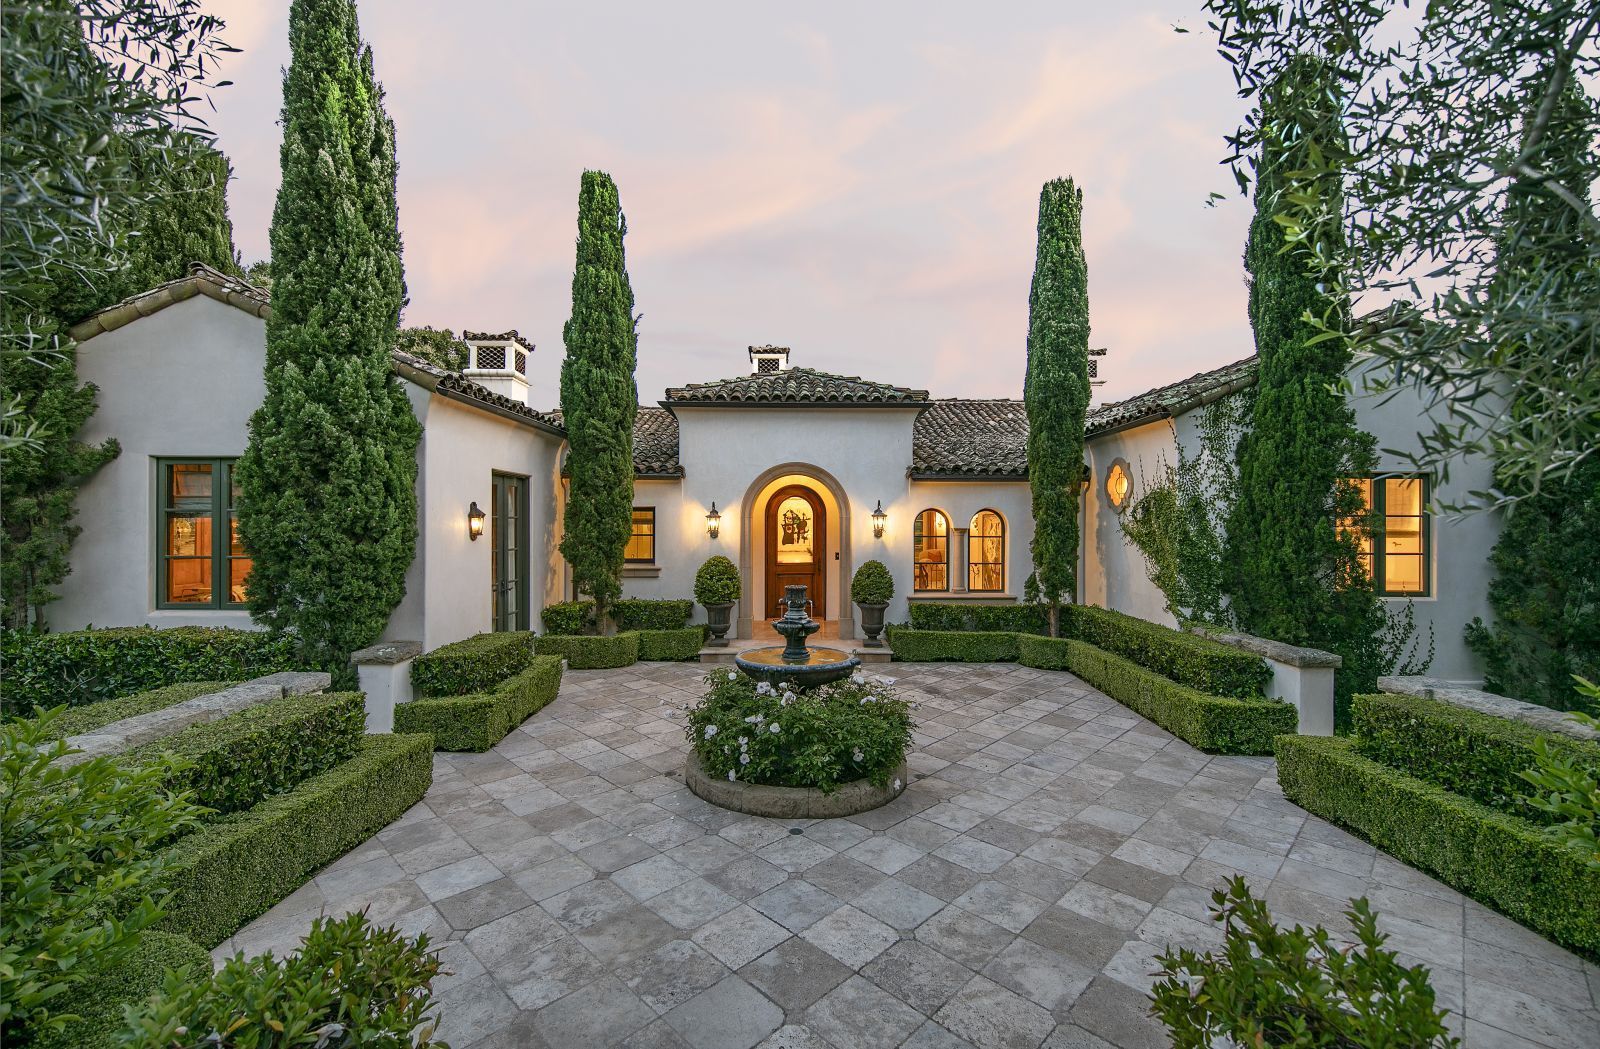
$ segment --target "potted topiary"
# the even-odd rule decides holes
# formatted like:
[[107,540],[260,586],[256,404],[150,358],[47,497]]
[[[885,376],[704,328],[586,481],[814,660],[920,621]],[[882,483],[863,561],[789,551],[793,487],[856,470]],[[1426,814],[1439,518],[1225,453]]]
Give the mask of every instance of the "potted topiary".
[[857,568],[852,580],[851,597],[861,610],[861,621],[867,647],[883,647],[883,642],[879,638],[884,626],[884,612],[894,593],[894,585],[890,572],[880,560],[869,560]]
[[695,597],[706,609],[711,639],[707,642],[708,646],[727,647],[726,637],[730,624],[730,611],[741,596],[741,583],[737,567],[725,556],[717,555],[708,559],[697,571],[694,588]]

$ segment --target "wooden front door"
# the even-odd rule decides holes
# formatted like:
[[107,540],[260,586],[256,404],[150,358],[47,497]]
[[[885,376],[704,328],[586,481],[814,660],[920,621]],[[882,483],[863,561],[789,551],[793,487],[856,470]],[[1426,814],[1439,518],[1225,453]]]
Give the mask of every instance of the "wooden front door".
[[766,519],[766,619],[782,616],[784,590],[787,585],[803,584],[808,587],[812,619],[822,620],[826,606],[825,591],[827,553],[825,508],[819,496],[807,487],[794,485],[779,489],[768,501]]

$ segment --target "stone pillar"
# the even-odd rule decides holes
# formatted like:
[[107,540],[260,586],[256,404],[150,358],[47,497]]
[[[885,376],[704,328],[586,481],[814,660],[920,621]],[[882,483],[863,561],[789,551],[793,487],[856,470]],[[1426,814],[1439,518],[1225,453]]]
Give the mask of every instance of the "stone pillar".
[[1290,645],[1249,635],[1194,628],[1193,632],[1262,657],[1273,673],[1265,691],[1268,697],[1282,700],[1296,707],[1298,714],[1298,734],[1329,736],[1334,735],[1335,705],[1334,674],[1343,661],[1339,655],[1325,651]]
[[366,698],[366,729],[368,733],[388,733],[393,731],[395,706],[412,700],[410,669],[413,660],[422,653],[422,643],[414,641],[394,641],[380,643],[352,654],[350,662],[357,668],[360,687]]

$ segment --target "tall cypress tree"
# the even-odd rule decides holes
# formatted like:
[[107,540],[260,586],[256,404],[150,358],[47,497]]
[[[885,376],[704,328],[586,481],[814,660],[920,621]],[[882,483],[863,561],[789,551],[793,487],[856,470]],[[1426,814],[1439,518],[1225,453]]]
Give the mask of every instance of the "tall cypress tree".
[[133,294],[184,276],[190,263],[199,262],[231,275],[240,275],[225,192],[232,173],[227,157],[209,144],[185,135],[170,154],[154,158],[161,167],[151,175],[157,186],[148,202],[133,216],[131,224],[137,235],[127,238],[128,262],[124,276],[125,294]]
[[581,179],[575,271],[572,283],[572,313],[563,330],[566,354],[561,373],[561,405],[568,434],[570,483],[560,550],[572,568],[576,591],[595,600],[598,623],[606,624],[608,607],[621,596],[621,570],[630,533],[633,486],[633,429],[638,406],[635,377],[637,338],[634,299],[626,269],[624,246],[626,227],[616,186],[607,173],[587,170]]
[[[1294,171],[1302,168],[1311,144],[1301,130],[1323,126],[1328,107],[1338,105],[1322,64],[1304,59],[1273,85],[1262,101],[1268,141],[1257,164],[1256,207],[1244,258],[1250,280],[1249,311],[1258,357],[1258,379],[1250,427],[1238,443],[1239,491],[1228,520],[1224,575],[1232,611],[1243,629],[1278,641],[1329,649],[1344,657],[1336,691],[1345,702],[1354,690],[1374,688],[1382,660],[1380,633],[1387,619],[1360,562],[1354,532],[1338,523],[1362,524],[1366,513],[1359,488],[1348,481],[1375,470],[1375,441],[1358,428],[1354,412],[1340,391],[1350,359],[1344,339],[1315,340],[1318,328],[1304,319],[1309,310],[1331,328],[1349,330],[1348,304],[1338,316],[1323,317],[1325,300],[1297,247],[1285,250],[1284,234],[1272,217]],[[1339,230],[1320,230],[1324,245],[1336,247]],[[1317,191],[1337,194],[1339,186],[1323,183]]]
[[[1497,573],[1488,590],[1495,621],[1492,627],[1476,620],[1467,629],[1467,644],[1485,660],[1487,687],[1497,692],[1564,710],[1583,707],[1573,687],[1573,674],[1600,681],[1600,453],[1593,453],[1562,480],[1545,480],[1536,493],[1520,478],[1501,472],[1496,481],[1523,497],[1513,504],[1489,561]],[[1540,182],[1525,177],[1509,188],[1499,241],[1497,279],[1556,287],[1575,298],[1600,303],[1600,274],[1592,260],[1600,256],[1582,216]],[[1600,174],[1600,157],[1594,149],[1595,108],[1575,79],[1557,101],[1541,145],[1528,163],[1585,200]],[[1583,367],[1584,343],[1580,337],[1541,346],[1505,346],[1507,354],[1538,353],[1551,360],[1566,360],[1574,374]],[[1514,415],[1562,410],[1562,406],[1537,403],[1527,390],[1513,390],[1509,411]],[[1543,96],[1547,79],[1535,76],[1528,85],[1529,112]]]
[[391,357],[405,296],[396,201],[394,133],[351,0],[294,0],[290,13],[291,61],[284,78],[282,177],[271,228],[273,310],[266,326],[266,397],[250,423],[250,443],[239,465],[241,533],[255,562],[247,585],[251,614],[273,630],[294,633],[308,662],[340,671],[350,652],[377,639],[403,594],[416,539],[415,456],[420,430],[403,391],[391,374]]
[[1033,556],[1035,585],[1040,598],[1048,604],[1052,635],[1059,634],[1059,604],[1075,599],[1079,542],[1079,509],[1086,413],[1090,397],[1088,370],[1089,321],[1086,262],[1081,239],[1082,194],[1070,178],[1047,181],[1040,194],[1036,264],[1030,292],[1027,372],[1024,392],[1029,424],[1027,451],[1034,523]]

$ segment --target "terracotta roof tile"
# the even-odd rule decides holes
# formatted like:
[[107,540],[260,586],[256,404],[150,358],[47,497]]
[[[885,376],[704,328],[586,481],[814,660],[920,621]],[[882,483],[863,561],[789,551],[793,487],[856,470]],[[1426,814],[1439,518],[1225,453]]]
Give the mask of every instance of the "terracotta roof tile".
[[95,336],[113,330],[197,295],[203,295],[262,318],[270,315],[270,296],[267,291],[201,263],[191,263],[185,276],[131,296],[117,303],[94,312],[72,325],[70,335],[75,341],[82,342]]
[[843,376],[807,368],[795,367],[776,372],[750,374],[712,382],[691,384],[667,390],[662,405],[670,409],[675,406],[798,404],[844,406],[867,406],[890,405],[919,406],[929,403],[929,392],[869,381],[855,376]]
[[956,476],[1027,477],[1026,445],[1028,428],[1026,411],[1022,401],[1009,399],[978,400],[968,399],[935,400],[916,420],[913,433],[913,458],[911,473],[913,477]]
[[1181,413],[1207,400],[1250,385],[1255,381],[1256,357],[1251,357],[1186,378],[1121,401],[1104,405],[1090,410],[1087,422],[1087,433],[1089,437]]

